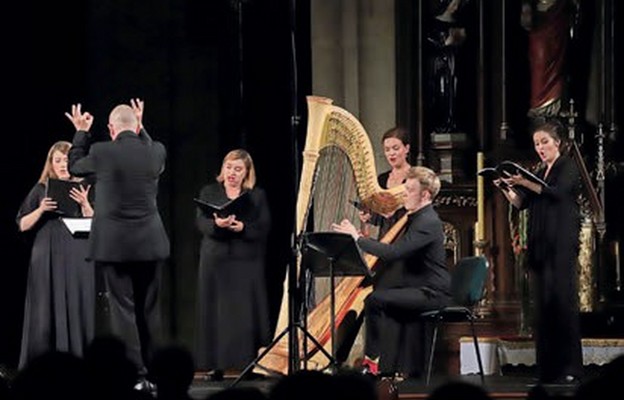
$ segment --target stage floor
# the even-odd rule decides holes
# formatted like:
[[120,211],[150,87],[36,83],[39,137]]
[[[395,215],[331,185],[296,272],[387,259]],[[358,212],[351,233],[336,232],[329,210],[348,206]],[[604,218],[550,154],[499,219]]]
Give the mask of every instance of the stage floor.
[[[535,385],[535,380],[531,375],[522,373],[505,376],[486,376],[482,386],[479,375],[435,376],[428,387],[422,379],[408,379],[396,383],[400,399],[424,399],[435,387],[451,380],[460,380],[470,382],[484,387],[491,397],[497,399],[526,399],[529,392]],[[208,396],[232,386],[237,377],[227,377],[222,382],[215,382],[199,379],[195,379],[189,393],[193,399],[204,399]],[[273,385],[277,382],[278,378],[271,378],[266,377],[259,379],[238,381],[235,386],[239,388],[252,387],[260,389],[263,393],[269,393]],[[576,388],[574,385],[548,385],[543,386],[549,394],[564,397],[573,397]],[[589,373],[586,378],[590,377]]]

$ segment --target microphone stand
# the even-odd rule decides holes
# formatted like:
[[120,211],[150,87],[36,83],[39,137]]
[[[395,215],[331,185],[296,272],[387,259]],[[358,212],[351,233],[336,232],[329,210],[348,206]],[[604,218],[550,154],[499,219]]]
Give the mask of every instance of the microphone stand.
[[[300,253],[301,249],[301,237],[297,237],[297,214],[295,209],[293,220],[293,225],[291,239],[291,259],[288,265],[288,282],[289,300],[288,308],[289,334],[288,338],[289,342],[289,374],[296,372],[299,368],[299,350],[298,345],[297,318],[298,298],[299,292],[297,278],[297,257]],[[290,118],[292,151],[295,175],[293,181],[294,186],[293,191],[295,203],[297,196],[299,183],[297,177],[300,172],[301,164],[299,159],[298,128],[300,121],[300,117],[298,109],[298,84],[296,42],[296,0],[290,0],[289,14],[290,30],[291,80],[291,107],[292,113]],[[304,298],[304,303],[308,300]]]

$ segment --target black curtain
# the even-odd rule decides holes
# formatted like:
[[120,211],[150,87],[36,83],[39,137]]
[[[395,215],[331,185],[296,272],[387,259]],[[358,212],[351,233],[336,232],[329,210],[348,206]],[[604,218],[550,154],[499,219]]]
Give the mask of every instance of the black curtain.
[[[5,101],[4,139],[8,141],[2,163],[6,178],[1,211],[0,232],[5,255],[0,271],[0,364],[15,366],[18,358],[26,280],[31,237],[17,232],[15,216],[21,202],[38,178],[49,147],[57,140],[72,140],[73,128],[64,115],[73,103],[79,102],[96,117],[93,131],[99,139],[105,140],[108,114],[113,105],[138,97],[145,100],[145,125],[152,136],[165,144],[168,150],[167,169],[161,181],[159,205],[172,242],[172,255],[166,272],[163,300],[167,332],[171,340],[191,345],[194,333],[194,309],[199,236],[194,224],[193,198],[202,186],[216,178],[223,155],[233,148],[243,147],[250,151],[256,165],[259,185],[267,189],[273,218],[267,265],[274,323],[277,318],[285,270],[290,257],[290,241],[294,220],[296,177],[294,146],[302,147],[305,126],[292,126],[293,67],[291,37],[296,37],[299,114],[305,113],[303,97],[310,93],[309,1],[227,0],[195,1],[155,0],[147,3],[118,0],[107,2],[71,0],[67,2],[51,3],[28,1],[12,4],[10,12],[3,13],[3,36]],[[294,21],[289,14],[294,4],[298,13]]]

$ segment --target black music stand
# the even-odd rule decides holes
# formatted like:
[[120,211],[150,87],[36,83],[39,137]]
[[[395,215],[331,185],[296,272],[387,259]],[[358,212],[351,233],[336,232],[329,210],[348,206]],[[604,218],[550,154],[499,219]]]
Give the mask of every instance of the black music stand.
[[371,273],[364,261],[355,241],[351,235],[337,232],[309,232],[304,235],[304,246],[311,251],[306,252],[306,265],[312,272],[315,276],[326,276],[330,278],[330,323],[332,347],[331,357],[332,355],[331,363],[337,365],[336,355],[337,349],[335,337],[336,333],[335,320],[335,276],[371,276]]

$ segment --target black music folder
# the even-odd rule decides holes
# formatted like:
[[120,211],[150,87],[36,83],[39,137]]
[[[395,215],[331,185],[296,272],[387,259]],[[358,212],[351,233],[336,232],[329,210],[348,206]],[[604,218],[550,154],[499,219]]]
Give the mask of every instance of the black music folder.
[[73,188],[80,189],[82,182],[55,179],[49,177],[46,190],[46,196],[51,198],[57,202],[57,209],[52,211],[63,216],[70,217],[78,217],[82,216],[80,205],[70,197],[70,190]]
[[[477,174],[491,180],[510,177],[513,175],[521,175],[530,181],[541,185],[547,188],[548,184],[546,182],[525,168],[514,162],[510,161],[503,161],[494,167],[487,167],[478,171]],[[506,184],[502,183],[502,189],[506,188]]]
[[243,192],[241,195],[222,204],[217,204],[197,198],[193,199],[195,203],[204,213],[207,217],[212,218],[214,213],[221,218],[224,218],[230,215],[238,215],[249,207],[249,196],[248,192]]

